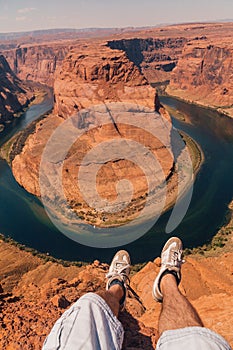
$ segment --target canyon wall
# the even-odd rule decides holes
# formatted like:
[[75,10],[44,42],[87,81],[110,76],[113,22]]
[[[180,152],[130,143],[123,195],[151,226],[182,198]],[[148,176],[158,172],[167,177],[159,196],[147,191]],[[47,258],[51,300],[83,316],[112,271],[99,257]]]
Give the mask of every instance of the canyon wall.
[[108,42],[108,46],[113,49],[117,49],[125,51],[130,60],[136,64],[142,71],[149,81],[153,83],[159,82],[163,82],[169,80],[169,73],[173,71],[177,64],[179,58],[182,52],[182,50],[187,41],[187,39],[183,37],[171,38],[155,38],[137,38],[117,40],[113,40]]
[[65,42],[59,43],[52,43],[26,46],[22,45],[21,46],[11,50],[6,50],[2,51],[14,73],[22,80],[29,80],[34,81],[51,86],[53,86],[54,80],[54,75],[55,71],[61,64],[68,51],[69,51],[70,45]]
[[154,109],[154,104],[155,92],[149,85],[147,80],[141,73],[139,69],[127,56],[125,52],[117,50],[112,50],[104,45],[103,43],[99,43],[99,45],[95,44],[70,52],[70,53],[63,62],[61,69],[57,69],[54,87],[55,101],[55,112],[66,118],[79,110],[105,101],[118,102],[122,101],[140,104]]
[[168,86],[165,93],[208,107],[217,108],[219,111],[233,117],[233,46],[232,42],[233,32],[233,23],[222,23],[210,24],[206,24],[190,24],[178,25],[152,29],[145,31],[139,32],[137,38],[131,37],[114,40],[108,42],[109,47],[121,49],[126,52],[128,57],[140,68],[150,83],[166,83]]
[[[229,115],[233,115],[232,98],[232,45],[233,23],[222,23],[206,24],[189,24],[171,26],[160,28],[143,29],[134,32],[126,31],[118,34],[117,38],[110,34],[106,41],[106,45],[113,50],[119,50],[126,53],[127,58],[136,65],[150,83],[157,85],[161,83],[168,85],[167,93],[184,99],[193,102],[219,109]],[[36,81],[53,86],[55,72],[60,70],[62,63],[68,52],[72,51],[72,47],[79,50],[81,55],[86,45],[99,46],[99,39],[90,38],[85,40],[62,41],[30,44],[19,44],[17,48],[2,51],[15,74],[21,79]],[[60,80],[57,75],[56,81]]]
[[9,66],[4,56],[0,54],[0,131],[4,130],[5,126],[9,123],[22,112],[23,112],[24,108],[28,106],[29,102],[33,99],[33,92],[21,81],[16,76],[12,71]]
[[179,97],[183,99],[202,104],[208,107],[214,107],[225,113],[233,116],[233,45],[225,42],[215,44],[208,41],[204,43],[202,42],[195,42],[193,41],[186,45],[176,67],[172,73],[170,83],[166,90],[168,94]]

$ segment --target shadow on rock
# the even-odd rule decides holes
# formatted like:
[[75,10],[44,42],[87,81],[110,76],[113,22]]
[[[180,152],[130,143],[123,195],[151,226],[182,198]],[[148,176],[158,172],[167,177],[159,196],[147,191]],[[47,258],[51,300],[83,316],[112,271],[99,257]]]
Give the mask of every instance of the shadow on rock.
[[135,349],[151,350],[155,349],[156,343],[157,338],[158,338],[156,330],[153,328],[145,327],[142,323],[138,322],[135,318],[133,318],[131,314],[126,311],[125,311],[120,315],[119,319],[121,322],[124,328],[125,333],[123,345],[123,350],[137,350]]

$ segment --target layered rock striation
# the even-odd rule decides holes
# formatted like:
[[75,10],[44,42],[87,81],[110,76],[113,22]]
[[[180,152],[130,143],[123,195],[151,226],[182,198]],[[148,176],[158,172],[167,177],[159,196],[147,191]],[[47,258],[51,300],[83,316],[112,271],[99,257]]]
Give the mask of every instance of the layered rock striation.
[[55,111],[59,116],[66,117],[71,115],[83,108],[87,108],[92,105],[105,102],[121,102],[121,101],[134,103],[154,109],[155,103],[155,92],[149,85],[147,80],[141,73],[138,67],[127,57],[126,53],[119,50],[112,50],[101,43],[89,46],[88,47],[71,52],[63,62],[61,69],[57,70],[54,87],[55,99]]
[[[70,149],[65,158],[62,172],[62,176],[65,197],[72,209],[85,221],[94,225],[117,225],[136,217],[145,204],[148,193],[148,185],[147,180],[157,178],[155,186],[159,186],[170,176],[174,169],[174,160],[170,148],[170,117],[160,105],[154,90],[135,64],[128,58],[125,52],[111,49],[102,43],[95,43],[69,53],[63,62],[61,68],[57,70],[54,87],[55,99],[54,113],[38,123],[33,134],[29,136],[22,150],[12,161],[12,170],[17,181],[28,191],[38,196],[42,195],[39,181],[41,157],[49,138],[56,129],[60,125],[71,116],[80,113],[74,123],[80,131],[83,131],[83,136],[71,145]],[[102,210],[96,211],[87,204],[78,184],[78,178],[79,170],[83,168],[84,178],[93,172],[93,165],[97,162],[103,165],[96,175],[96,185],[99,196],[113,203],[117,196],[116,185],[120,180],[126,179],[133,183],[134,191],[128,207],[125,198],[118,203],[118,215],[114,212],[107,214]],[[135,150],[129,142],[128,138],[148,148],[160,163],[163,174],[163,179],[151,172],[147,179],[140,166],[129,160],[135,156]],[[95,161],[82,163],[85,155],[100,144],[113,141],[118,142],[118,156],[112,156],[109,160],[101,161],[106,152],[100,149]],[[151,113],[151,118],[147,123],[147,132],[144,127],[138,127],[130,123],[130,118],[136,118],[138,112]],[[55,168],[59,160],[53,160],[54,164],[45,176],[45,181],[52,184],[48,192],[51,197],[51,202],[57,201],[56,195],[53,195],[53,178],[59,171]],[[158,137],[150,134],[155,118],[164,120],[161,125]],[[60,145],[55,144],[55,149],[49,153],[57,155],[60,147],[72,138],[72,133],[68,133]],[[127,125],[118,122],[118,114],[131,111],[131,115],[127,121]],[[103,110],[98,110],[103,108],[107,114],[107,124],[103,125],[101,117]],[[91,112],[81,114],[84,109],[89,109],[99,106],[95,115]],[[129,193],[130,198],[130,189],[125,189],[125,193]],[[61,197],[59,207],[63,208]],[[163,134],[164,142],[159,139]],[[154,113],[156,109],[158,113],[156,117]],[[90,188],[85,188],[85,193]]]
[[9,50],[4,50],[3,53],[7,60],[11,68],[16,75],[22,80],[26,80],[33,81],[48,85],[53,87],[54,79],[54,75],[55,71],[61,64],[64,58],[68,52],[70,47],[70,43],[64,42],[60,43],[53,42],[55,43],[49,43],[29,45],[19,45],[19,47]]
[[204,106],[214,108],[230,116],[233,116],[233,103],[232,88],[233,80],[232,76],[233,62],[232,40],[233,32],[233,27],[232,23],[218,23],[214,24],[188,24],[152,29],[136,33],[138,38],[126,36],[120,40],[112,40],[108,42],[109,47],[121,49],[126,52],[129,58],[137,65],[138,65],[149,81],[159,86],[161,83],[167,85],[166,93],[180,98],[192,103],[197,103]]
[[184,37],[170,38],[158,38],[152,37],[150,38],[137,38],[117,40],[113,40],[108,42],[108,46],[113,49],[119,49],[125,51],[130,60],[136,64],[142,71],[149,81],[153,83],[164,82],[168,81],[170,74],[176,66],[179,58],[182,54],[182,50],[188,40]]
[[[228,115],[232,115],[232,43],[233,27],[232,23],[207,24],[188,24],[138,30],[134,32],[130,31],[122,31],[123,35],[118,32],[117,39],[110,32],[108,38],[106,32],[106,45],[114,50],[120,50],[126,53],[128,59],[136,65],[150,83],[169,85],[167,93],[186,100],[215,108],[219,108]],[[60,69],[63,60],[72,48],[76,48],[81,52],[88,46],[99,46],[99,39],[90,38],[85,40],[65,40],[43,43],[38,39],[40,43],[30,44],[19,44],[17,48],[2,51],[9,63],[11,68],[20,79],[36,81],[53,86],[55,71]]]
[[4,130],[5,126],[13,121],[15,117],[17,117],[28,105],[33,98],[33,92],[18,78],[16,76],[12,71],[8,63],[3,55],[0,55],[0,131]]
[[193,102],[202,104],[208,107],[212,107],[217,108],[227,114],[232,115],[233,113],[233,44],[225,41],[218,43],[208,41],[202,42],[196,42],[194,41],[189,43],[184,49],[177,66],[172,73],[170,84],[166,91],[170,94]]

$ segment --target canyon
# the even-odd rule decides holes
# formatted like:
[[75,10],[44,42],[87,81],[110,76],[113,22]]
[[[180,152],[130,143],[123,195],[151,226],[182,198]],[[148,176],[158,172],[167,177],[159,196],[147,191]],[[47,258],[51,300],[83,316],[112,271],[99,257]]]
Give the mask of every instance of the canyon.
[[[91,45],[96,42],[97,46],[102,40],[102,45],[106,45],[111,48],[120,50],[126,53],[128,58],[138,67],[150,83],[157,85],[163,84],[164,90],[167,86],[166,93],[176,97],[208,107],[214,108],[227,115],[232,117],[232,41],[233,27],[232,23],[209,23],[204,24],[188,24],[168,26],[157,28],[127,30],[119,31],[113,34],[108,31],[97,34],[97,38],[93,39],[87,32],[85,40],[76,33],[59,34],[56,42],[56,35],[44,36],[44,41],[40,42],[40,36],[36,37],[33,43],[28,38],[14,43],[17,47],[10,48],[6,46],[0,47],[0,51],[6,58],[12,70],[22,80],[33,80],[53,86],[56,67],[60,68],[64,58],[73,47],[81,50],[86,44]],[[66,34],[68,39],[64,40]]]
[[[93,106],[100,104],[123,102],[127,104],[131,103],[155,110],[168,121],[170,117],[160,104],[154,89],[149,85],[152,83],[162,85],[165,92],[192,102],[215,108],[230,116],[232,108],[232,48],[231,38],[233,26],[228,24],[185,25],[157,28],[120,34],[115,37],[80,40],[74,41],[31,45],[4,52],[15,72],[23,79],[36,81],[54,86],[54,110],[52,114],[40,122],[12,160],[12,171],[17,181],[30,193],[40,196],[39,181],[39,167],[43,151],[49,138],[55,130],[68,117]],[[104,141],[114,138],[123,138],[128,135],[124,128],[117,130],[112,119],[108,130],[99,126],[96,120],[86,118],[85,122],[80,124],[83,131],[91,125],[96,126],[82,145],[78,143],[72,147],[72,154],[69,152],[63,171],[66,198],[71,208],[87,221],[93,224],[102,225],[103,221],[114,223],[114,215],[91,214],[77,185],[77,170],[85,154],[91,148]],[[144,208],[148,190],[141,171],[124,160],[119,159],[112,162],[107,162],[97,180],[100,196],[111,201],[116,199],[115,181],[120,180],[130,166],[132,176],[126,177],[130,180],[137,178],[138,182],[135,186],[136,192],[133,196],[128,212],[120,211],[119,223],[137,215],[137,208]],[[161,147],[161,143],[156,142],[152,148],[161,163],[165,178],[170,178],[174,169],[173,158]],[[111,173],[111,183],[109,187],[103,179]],[[84,147],[81,153],[76,151],[79,147]],[[141,138],[137,135],[136,140],[141,142]],[[174,182],[170,187],[174,189]],[[53,168],[52,173],[57,173]],[[122,200],[121,205],[126,205]],[[86,173],[90,172],[86,167]]]
[[213,40],[207,40],[204,42],[191,42],[183,50],[182,56],[172,74],[170,83],[166,90],[168,94],[193,102],[201,104],[207,107],[212,107],[225,114],[231,116],[233,115],[233,46],[230,37],[225,36],[224,41],[220,38]]
[[[12,170],[16,179],[28,192],[40,196],[39,176],[40,162],[44,147],[55,129],[77,112],[80,117],[77,122],[81,129],[89,131],[81,138],[82,144],[76,142],[68,152],[63,169],[65,196],[73,210],[84,218],[85,222],[99,225],[112,224],[114,215],[91,213],[86,206],[77,186],[77,170],[84,154],[99,143],[113,138],[119,140],[128,136],[128,130],[123,124],[116,128],[115,118],[110,120],[108,127],[102,126],[91,115],[83,116],[82,111],[89,110],[95,105],[123,104],[128,110],[135,106],[156,111],[164,120],[170,122],[170,116],[160,104],[157,94],[150,84],[156,84],[163,92],[187,101],[216,109],[229,116],[233,117],[233,78],[232,23],[188,24],[119,32],[115,36],[108,32],[104,38],[94,38],[78,39],[72,36],[68,41],[63,38],[57,42],[53,40],[42,42],[17,43],[17,47],[1,48],[0,65],[1,120],[2,128],[25,108],[33,98],[33,92],[27,85],[31,81],[54,86],[54,111],[41,120],[23,136],[24,142],[20,144],[11,159]],[[1,327],[0,348],[6,350],[39,349],[54,323],[64,310],[86,292],[96,292],[105,286],[104,277],[108,269],[108,264],[96,261],[88,265],[57,261],[48,255],[43,257],[37,252],[26,252],[24,247],[0,241],[0,323]],[[224,248],[210,250],[205,247],[201,252],[187,256],[183,269],[182,291],[197,309],[206,326],[221,334],[233,345],[232,330],[233,243],[231,218]],[[158,341],[157,321],[161,306],[152,301],[151,286],[160,266],[160,258],[149,262],[138,272],[139,267],[134,267],[131,280],[131,286],[134,292],[130,293],[126,310],[121,316],[121,320],[126,329],[124,349],[152,349]],[[132,205],[128,211],[122,211],[117,218],[119,225],[125,217],[133,219],[145,203],[147,186],[141,170],[121,158],[107,163],[99,173],[98,184],[101,195],[112,202],[116,198],[115,182],[125,178],[136,183]],[[133,128],[134,139],[141,143],[147,141],[151,146],[151,150],[160,160],[164,174],[167,179],[173,174],[174,161],[169,152],[163,148],[160,142],[147,133]],[[89,125],[94,126],[93,130],[88,130]]]
[[7,124],[11,123],[14,119],[20,115],[34,98],[33,90],[24,83],[14,74],[4,56],[0,55],[0,108],[0,131],[4,130]]
[[[15,178],[27,191],[38,196],[41,195],[39,179],[42,153],[52,133],[66,120],[71,116],[79,112],[76,122],[79,130],[85,132],[71,147],[64,160],[62,179],[65,195],[70,207],[88,223],[106,226],[114,222],[115,225],[138,216],[138,208],[142,208],[145,204],[148,190],[148,182],[153,181],[154,174],[152,173],[146,178],[140,167],[129,160],[134,156],[135,150],[127,139],[133,140],[148,147],[158,160],[163,171],[165,178],[171,177],[174,166],[174,160],[170,150],[170,134],[171,124],[169,115],[160,104],[154,89],[150,85],[137,66],[121,50],[113,50],[100,43],[91,44],[71,50],[62,63],[61,68],[56,70],[54,88],[54,97],[55,103],[53,113],[42,120],[36,126],[34,132],[29,135],[21,150],[12,159],[12,170]],[[77,177],[81,168],[85,173],[84,178],[93,171],[93,161],[86,165],[81,163],[83,159],[90,150],[105,142],[113,142],[114,139],[118,144],[118,150],[122,155],[104,162],[102,167],[98,172],[96,181],[98,194],[110,202],[115,200],[117,195],[115,185],[119,181],[126,178],[133,183],[134,193],[129,205],[124,209],[126,203],[124,198],[118,203],[120,208],[118,213],[107,213],[103,210],[93,211],[87,204],[78,185]],[[137,113],[150,113],[156,111],[146,123],[149,131],[153,130],[154,117],[168,124],[158,128],[162,141],[149,133],[145,128],[132,126],[131,118],[137,119]],[[45,182],[51,183],[46,195],[51,197],[50,204],[54,201],[52,177],[59,173],[52,160],[50,171],[45,174]],[[98,110],[93,117],[90,108],[97,105],[107,107],[106,126],[98,115]],[[117,122],[117,114],[130,112],[125,124]],[[163,180],[158,180],[150,192],[155,190],[156,186],[160,186]],[[59,151],[57,145],[50,153],[54,154]],[[99,162],[102,158],[101,149],[100,154],[96,155]],[[125,189],[125,193],[130,197],[130,191]],[[125,160],[125,148],[129,149]],[[62,198],[59,198],[60,203],[59,207],[62,208]],[[72,137],[69,132],[66,138]]]
[[10,50],[4,50],[4,56],[11,67],[14,73],[22,80],[26,80],[33,81],[45,84],[53,87],[54,79],[54,74],[56,69],[61,63],[64,58],[70,49],[69,45],[60,44],[55,42],[50,45],[45,43],[46,44],[39,45],[31,44],[29,47],[24,45]]

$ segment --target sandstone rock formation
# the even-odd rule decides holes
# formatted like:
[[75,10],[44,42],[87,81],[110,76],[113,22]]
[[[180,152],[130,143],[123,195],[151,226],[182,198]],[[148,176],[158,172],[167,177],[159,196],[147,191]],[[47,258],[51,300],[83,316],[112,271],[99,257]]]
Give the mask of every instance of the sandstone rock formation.
[[177,97],[209,107],[216,108],[220,111],[230,116],[233,116],[232,76],[233,58],[232,43],[233,27],[232,23],[218,23],[216,24],[186,24],[145,30],[137,33],[137,37],[132,37],[132,34],[126,34],[120,39],[108,41],[108,45],[113,48],[117,48],[125,51],[130,59],[137,65],[138,65],[151,83],[161,83],[169,84],[166,90],[167,93]]
[[108,46],[114,49],[119,49],[125,51],[132,62],[133,62],[139,67],[140,67],[143,73],[150,82],[155,83],[160,82],[158,83],[169,81],[170,74],[176,66],[180,56],[181,56],[182,50],[188,40],[184,37],[170,38],[159,38],[154,37],[150,38],[137,38],[117,40],[113,40],[108,42]]
[[84,108],[105,102],[115,102],[120,101],[134,103],[154,109],[154,100],[155,92],[149,85],[147,81],[138,68],[126,55],[124,52],[117,50],[112,50],[103,43],[90,44],[86,47],[77,49],[69,53],[64,61],[60,70],[57,69],[54,87],[55,99],[55,113],[65,118]]
[[51,86],[53,86],[54,78],[54,74],[56,69],[61,63],[65,56],[69,50],[69,43],[61,43],[56,43],[37,45],[22,45],[18,47],[11,50],[4,50],[3,52],[11,68],[18,77],[23,80],[27,80],[34,81]]
[[[45,338],[50,331],[54,323],[65,310],[82,295],[88,292],[95,292],[105,288],[105,275],[108,268],[107,264],[96,261],[91,265],[80,267],[73,266],[65,267],[56,263],[46,262],[9,244],[0,242],[0,262],[1,266],[0,275],[0,281],[3,289],[0,293],[0,348],[6,350],[40,350]],[[233,252],[219,254],[220,256],[207,258],[192,256],[188,257],[183,267],[181,290],[189,299],[197,309],[205,325],[223,336],[233,345],[232,328],[233,315],[231,311],[233,306],[232,288],[233,284]],[[124,350],[135,349],[153,350],[158,339],[158,328],[157,324],[161,306],[152,299],[151,289],[155,277],[159,269],[160,259],[158,258],[148,263],[143,269],[131,277],[131,286],[132,290],[129,294],[126,309],[119,317],[125,328]],[[8,262],[7,266],[5,262],[6,255]]]
[[[145,29],[131,30],[118,32],[117,38],[110,32],[100,34],[106,37],[106,43],[110,48],[122,50],[128,57],[143,73],[151,83],[160,84],[170,84],[167,92],[175,96],[207,106],[220,108],[225,114],[232,115],[232,47],[232,39],[233,27],[232,23],[209,23],[204,24],[187,24]],[[45,36],[43,43],[40,37],[36,37],[37,43],[32,44],[25,39],[15,48],[2,50],[12,69],[20,78],[41,82],[53,86],[56,67],[60,68],[63,60],[72,47],[79,49],[81,53],[86,44],[97,45],[97,39],[75,40],[71,34],[70,40],[53,41]],[[60,38],[64,39],[65,33],[60,33]]]
[[10,123],[16,117],[27,107],[30,101],[33,97],[33,92],[24,84],[17,78],[10,68],[4,56],[0,54],[0,132],[4,129],[6,124]]
[[[194,24],[145,30],[137,33],[125,33],[117,38],[108,38],[105,42],[95,41],[79,44],[79,49],[72,49],[65,59],[68,44],[22,46],[15,50],[7,52],[8,58],[22,78],[45,82],[53,85],[55,66],[56,68],[55,95],[55,113],[38,123],[33,134],[29,136],[21,152],[14,159],[12,165],[14,174],[18,182],[33,194],[41,195],[38,180],[39,166],[42,152],[47,141],[56,128],[60,125],[71,115],[95,104],[116,102],[133,103],[152,108],[156,105],[158,112],[165,113],[160,107],[158,100],[154,101],[154,92],[141,72],[152,82],[171,80],[168,92],[179,97],[213,107],[219,107],[230,115],[232,102],[232,24]],[[47,262],[1,242],[0,247],[0,346],[3,350],[39,349],[55,321],[67,307],[88,291],[97,291],[104,287],[104,276],[108,268],[107,264],[96,261],[91,265],[84,267],[64,267],[57,263]],[[232,330],[232,318],[233,255],[232,250],[215,257],[202,258],[194,256],[188,257],[183,269],[183,281],[180,289],[187,295],[199,312],[206,326],[220,333],[233,345]],[[157,321],[161,306],[152,301],[151,288],[155,276],[159,268],[160,259],[148,264],[132,277],[131,285],[136,294],[130,293],[126,310],[120,318],[126,329],[124,349],[152,349],[158,340]],[[67,157],[64,169],[67,199],[74,210],[79,210],[80,198],[75,184],[80,155],[75,151],[75,147],[84,153],[94,144],[109,137],[120,137],[119,133],[125,137],[128,131],[121,127],[117,131],[113,122],[108,129],[101,128],[89,134],[89,138],[84,138],[84,148],[77,143]],[[141,175],[132,165],[122,161],[110,163],[103,168],[100,178],[104,181],[99,183],[105,196],[111,199],[112,184],[123,176],[138,178],[138,209],[144,203],[145,187]],[[167,177],[172,170],[173,160],[159,147],[158,153]],[[94,220],[85,207],[81,209],[85,220]],[[94,120],[88,118],[80,121],[84,128]],[[104,183],[105,175],[110,175],[109,186]],[[155,141],[154,150],[158,149],[159,144]],[[148,140],[148,134],[139,136]],[[73,203],[71,193],[76,195]],[[133,133],[138,137],[136,128]],[[3,94],[10,94],[6,89]],[[99,225],[103,220],[99,217]],[[61,56],[57,53],[61,50]]]
[[[16,156],[12,163],[13,174],[18,182],[28,191],[39,196],[41,195],[39,183],[39,168],[42,153],[49,138],[59,124],[60,126],[64,120],[82,110],[97,105],[101,105],[111,109],[111,103],[124,103],[125,112],[137,106],[138,110],[148,107],[150,112],[156,109],[164,115],[156,118],[168,120],[169,127],[164,125],[160,131],[160,137],[164,136],[164,143],[154,136],[149,134],[151,130],[149,123],[153,123],[154,114],[151,121],[147,121],[148,132],[135,126],[127,127],[118,123],[117,115],[121,112],[115,109],[109,112],[108,119],[108,125],[103,125],[97,116],[79,115],[76,122],[79,130],[85,130],[83,137],[73,144],[66,157],[63,168],[63,183],[65,195],[72,209],[88,222],[97,225],[124,221],[136,216],[138,212],[137,208],[143,208],[145,204],[148,188],[147,180],[140,167],[124,158],[124,150],[125,146],[131,147],[127,141],[128,138],[140,143],[149,148],[159,161],[162,168],[165,179],[169,177],[173,169],[173,157],[170,152],[170,117],[160,105],[156,98],[154,89],[150,86],[136,65],[130,61],[124,52],[110,49],[101,43],[90,44],[78,50],[71,51],[63,62],[61,69],[57,70],[54,87],[55,97],[55,106],[53,114],[38,123],[34,133],[29,136],[21,153]],[[88,151],[102,142],[127,139],[122,146],[123,158],[118,157],[104,162],[97,178],[97,186],[100,196],[110,201],[114,201],[116,197],[116,183],[120,180],[125,178],[133,182],[134,194],[131,200],[131,204],[126,211],[119,210],[119,218],[113,213],[107,216],[102,212],[94,213],[89,207],[81,194],[77,179],[78,171],[83,158]],[[52,184],[48,192],[51,197],[51,201],[55,201],[56,195],[53,196],[54,181],[50,179],[53,174],[60,173],[53,164],[51,169],[47,172],[45,181]],[[84,167],[87,175],[92,172],[92,163]],[[55,155],[58,150],[58,146],[50,153]],[[125,200],[118,204],[120,208],[125,204]],[[164,179],[157,182],[156,186],[160,186]],[[136,150],[128,152],[129,158]],[[135,118],[132,112],[128,122],[130,124],[130,118]],[[68,142],[72,134],[66,136]],[[155,178],[155,173],[151,174],[151,178]],[[64,199],[60,198],[61,206]],[[95,128],[90,130],[90,125]]]
[[179,60],[177,67],[173,71],[170,84],[167,89],[168,93],[182,98],[189,101],[199,103],[211,107],[218,108],[226,114],[232,115],[233,111],[233,47],[231,39],[226,37],[220,42],[216,40],[215,41],[207,40],[203,42],[197,41],[190,41],[188,45],[184,48],[182,55]]

